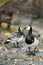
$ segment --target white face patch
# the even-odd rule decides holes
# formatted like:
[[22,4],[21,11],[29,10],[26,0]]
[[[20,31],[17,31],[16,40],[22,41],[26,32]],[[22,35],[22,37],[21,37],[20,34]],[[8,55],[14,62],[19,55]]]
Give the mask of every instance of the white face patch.
[[26,26],[28,27],[25,29],[30,30],[30,26]]
[[22,28],[20,27],[21,32],[22,30]]

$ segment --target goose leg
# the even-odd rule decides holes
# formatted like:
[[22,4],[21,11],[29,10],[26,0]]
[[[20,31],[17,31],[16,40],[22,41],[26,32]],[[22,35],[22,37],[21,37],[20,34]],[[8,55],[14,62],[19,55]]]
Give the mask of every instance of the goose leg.
[[34,55],[37,49],[38,52],[38,48],[36,46],[34,49]]
[[30,47],[28,47],[29,51],[29,55],[30,54],[30,50],[31,52]]
[[19,43],[17,41],[17,49],[19,45],[18,46]]
[[14,47],[16,47],[15,43],[13,43]]

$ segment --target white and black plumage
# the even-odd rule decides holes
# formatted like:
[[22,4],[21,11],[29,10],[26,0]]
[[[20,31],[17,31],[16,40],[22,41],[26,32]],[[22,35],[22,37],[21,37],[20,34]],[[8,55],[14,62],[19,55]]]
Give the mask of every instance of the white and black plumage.
[[29,26],[25,26],[23,29],[24,36],[26,37],[26,36],[29,34],[27,33],[32,34],[32,28],[29,24]]
[[26,34],[25,33],[24,31],[24,35],[26,35],[29,34],[28,33],[33,35],[34,37],[39,38],[40,36],[39,32],[31,28],[33,27],[30,25],[26,26],[24,29],[26,32]]
[[24,35],[22,32],[22,28],[20,26],[18,29],[18,32],[16,32],[12,33],[10,37],[8,37],[8,38],[5,42],[5,44],[12,43],[17,43],[17,48],[20,41],[21,43],[22,39],[23,41]]
[[39,44],[39,40],[36,39],[38,38],[34,37],[34,35],[32,33],[32,27],[30,25],[25,28],[26,29],[28,30],[28,33],[25,39],[26,44],[28,44],[29,51],[30,51],[30,47],[35,47],[34,50],[34,52],[35,54],[35,50],[38,44]]

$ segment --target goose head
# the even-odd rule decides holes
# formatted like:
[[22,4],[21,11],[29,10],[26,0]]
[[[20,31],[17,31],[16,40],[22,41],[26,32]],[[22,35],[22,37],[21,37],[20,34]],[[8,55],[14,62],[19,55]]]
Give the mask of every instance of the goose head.
[[22,32],[22,28],[20,26],[18,29],[18,32],[22,33],[20,32]]
[[28,32],[28,34],[32,34],[32,26],[30,25],[27,26],[23,29],[26,29]]

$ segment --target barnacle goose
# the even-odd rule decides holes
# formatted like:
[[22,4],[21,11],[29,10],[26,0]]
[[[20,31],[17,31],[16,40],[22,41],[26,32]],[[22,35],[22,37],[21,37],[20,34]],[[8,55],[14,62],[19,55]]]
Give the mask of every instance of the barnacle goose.
[[8,37],[8,39],[3,43],[6,44],[11,43],[15,43],[16,44],[17,42],[17,48],[20,41],[21,43],[22,39],[23,41],[24,35],[22,32],[22,28],[20,26],[18,29],[18,32],[16,32],[12,33],[10,37]]
[[26,37],[25,36],[25,41],[27,45],[28,43],[29,53],[30,51],[30,47],[35,47],[34,50],[34,54],[37,47],[38,43],[39,45],[39,40],[35,37],[34,36],[32,33],[32,29],[31,25],[28,25],[25,29],[29,30],[28,31],[28,33]]

